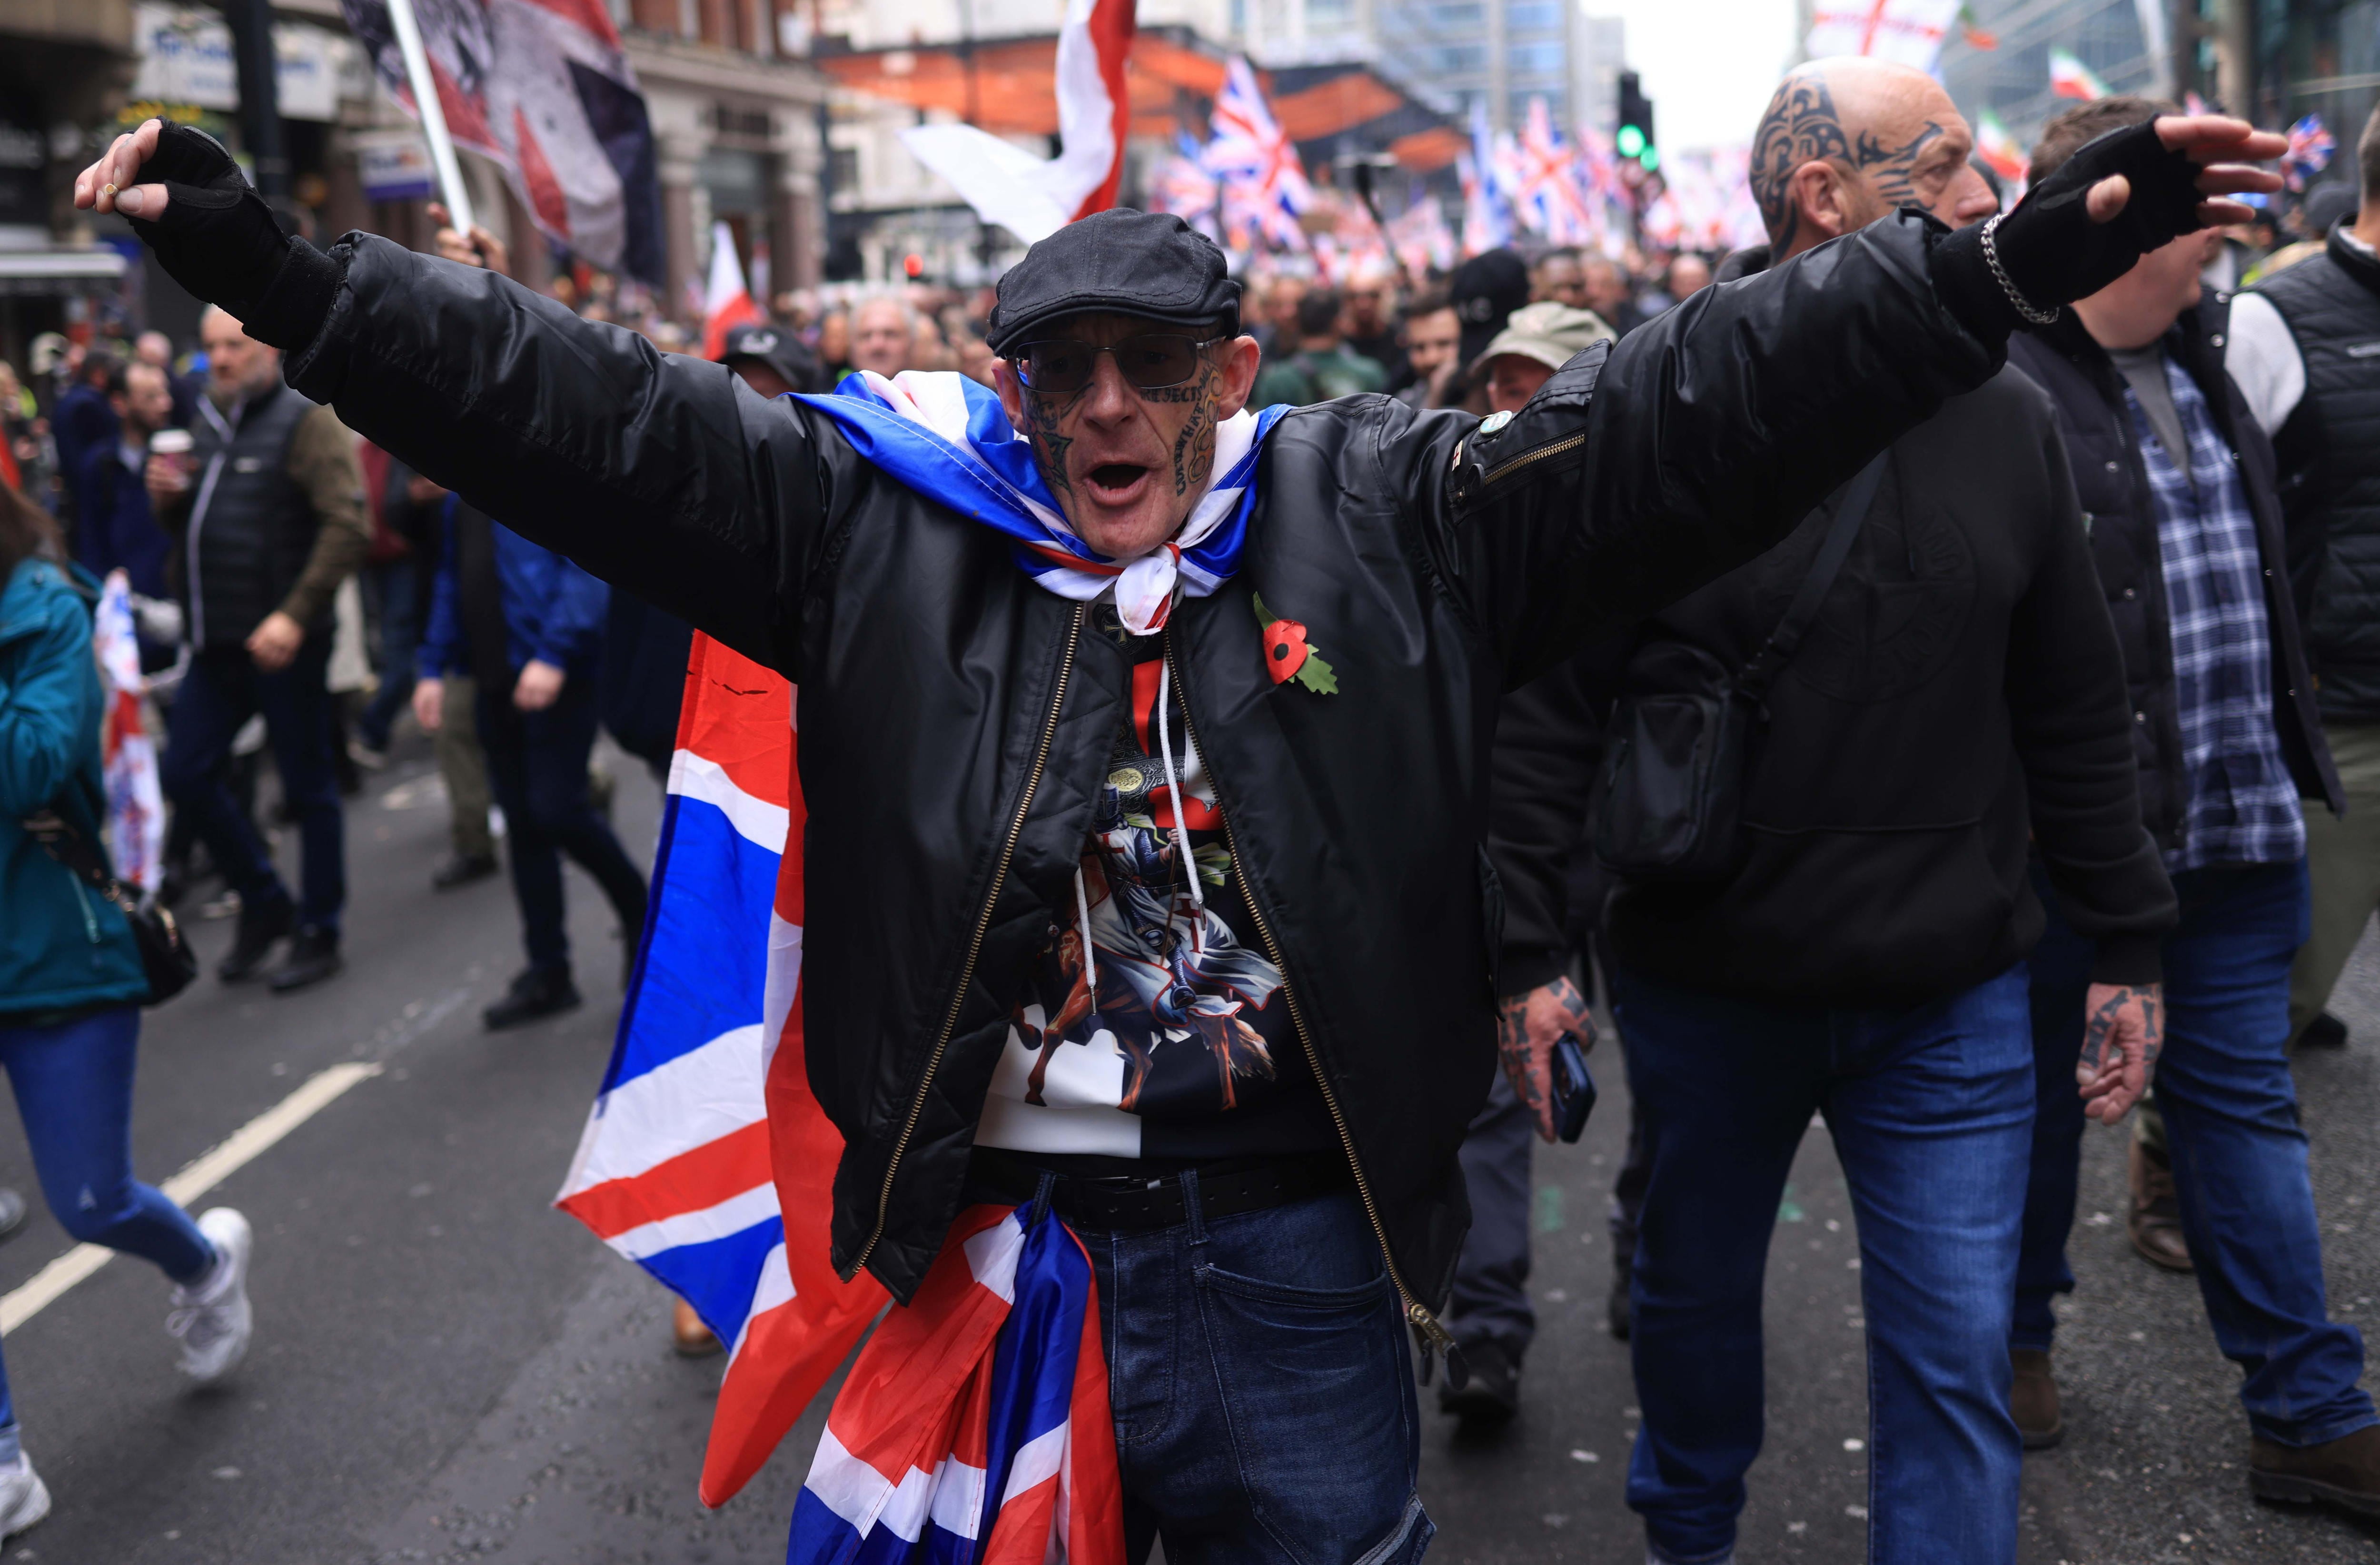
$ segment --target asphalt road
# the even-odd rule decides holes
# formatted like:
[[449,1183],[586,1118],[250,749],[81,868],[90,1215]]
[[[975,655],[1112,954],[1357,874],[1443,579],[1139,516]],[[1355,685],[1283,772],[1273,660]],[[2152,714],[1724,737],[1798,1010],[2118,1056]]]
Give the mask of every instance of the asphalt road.
[[[572,871],[573,933],[589,1003],[574,1014],[509,1035],[483,1034],[476,1015],[519,964],[516,921],[501,880],[435,896],[426,873],[443,848],[443,807],[417,746],[353,803],[346,974],[294,998],[201,983],[148,1021],[134,1133],[140,1170],[158,1181],[343,1062],[382,1065],[200,1199],[240,1206],[257,1224],[255,1353],[232,1386],[213,1393],[186,1392],[163,1328],[167,1284],[142,1262],[117,1258],[7,1334],[5,1353],[28,1448],[57,1498],[52,1520],[6,1546],[4,1559],[78,1565],[349,1565],[494,1559],[523,1565],[773,1562],[817,1430],[818,1411],[741,1498],[711,1513],[693,1495],[720,1361],[685,1362],[669,1352],[667,1295],[551,1207],[605,1060],[619,992],[611,918],[590,881]],[[2027,1462],[2025,1562],[2380,1561],[2380,1535],[2249,1501],[2234,1370],[2214,1353],[2192,1285],[2135,1260],[2121,1236],[2121,1137],[2093,1135],[2060,1365],[2070,1398],[2067,1445]],[[1469,1443],[1428,1412],[1423,1493],[1440,1529],[1434,1559],[1474,1561],[1641,1561],[1641,1533],[1621,1499],[1634,1407],[1624,1349],[1601,1326],[1609,1257],[1601,1212],[1625,1117],[1616,1061],[1597,1060],[1606,1098],[1583,1146],[1541,1154],[1536,1208],[1540,1324],[1521,1419],[1499,1438]],[[1866,1424],[1855,1240],[1839,1171],[1823,1134],[1806,1142],[1773,1248],[1769,1290],[1770,1428],[1742,1530],[1746,1562],[1860,1559]],[[2370,1316],[2380,1294],[2380,1228],[2364,1219],[2380,1155],[2380,964],[2367,944],[2338,1007],[2362,1036],[2347,1051],[2301,1062],[2334,1296],[2343,1316]],[[0,1251],[0,1294],[18,1287],[71,1245],[39,1210]],[[638,766],[613,755],[618,820],[635,853],[650,846],[657,792]],[[14,1115],[0,1116],[0,1180],[30,1183]],[[230,928],[199,925],[201,952],[220,951]]]

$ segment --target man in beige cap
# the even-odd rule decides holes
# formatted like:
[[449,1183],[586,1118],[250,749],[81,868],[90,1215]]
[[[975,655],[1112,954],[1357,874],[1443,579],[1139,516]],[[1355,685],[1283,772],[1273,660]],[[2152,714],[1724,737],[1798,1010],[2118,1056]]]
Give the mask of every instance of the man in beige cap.
[[1615,337],[1613,330],[1596,313],[1550,300],[1531,304],[1513,312],[1503,328],[1469,368],[1473,380],[1486,384],[1492,413],[1516,413],[1559,368],[1595,342]]

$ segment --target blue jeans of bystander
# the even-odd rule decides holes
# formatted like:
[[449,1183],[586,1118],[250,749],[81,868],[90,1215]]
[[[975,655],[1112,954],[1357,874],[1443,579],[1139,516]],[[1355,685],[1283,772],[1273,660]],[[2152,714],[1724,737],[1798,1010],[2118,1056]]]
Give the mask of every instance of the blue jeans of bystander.
[[[2359,1329],[2327,1318],[2317,1218],[2286,1046],[2291,965],[2308,929],[2307,868],[2296,864],[2192,869],[2174,876],[2182,920],[2164,944],[2165,1049],[2154,1079],[2173,1166],[2182,1227],[2218,1348],[2245,1371],[2240,1394],[2254,1433],[2290,1447],[2324,1443],[2380,1421],[2360,1382],[2364,1359]],[[2031,961],[2033,1015],[2042,1107],[2034,1135],[2011,1344],[2047,1349],[2056,1330],[2051,1297],[2075,1286],[2064,1250],[2074,1213],[2081,1140],[2086,1122],[2074,1086],[2093,948],[2066,923],[2035,867],[2051,922]]]
[[2021,1445],[2008,1408],[2010,1371],[2005,1350],[2033,1108],[2033,1072],[2022,966],[1961,993],[1905,1010],[1855,1010],[1748,1004],[1618,972],[1614,993],[1633,1094],[1644,1108],[1651,1160],[1633,1275],[1633,1366],[1644,1417],[1629,1471],[1628,1503],[1643,1515],[1655,1558],[1678,1562],[1729,1560],[1764,1422],[1763,1275],[1785,1179],[1814,1113],[1823,1111],[1847,1177],[1857,1219],[1869,1364],[1869,1559],[1877,1565],[2002,1565],[2015,1559]]

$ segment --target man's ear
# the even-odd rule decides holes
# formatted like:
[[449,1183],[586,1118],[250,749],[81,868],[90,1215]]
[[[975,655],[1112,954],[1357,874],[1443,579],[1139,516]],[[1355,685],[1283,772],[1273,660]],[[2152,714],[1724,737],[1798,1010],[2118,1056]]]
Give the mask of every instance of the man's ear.
[[1844,172],[1831,161],[1814,159],[1796,167],[1789,181],[1788,194],[1803,223],[1826,238],[1837,237],[1859,225],[1854,219],[1852,193],[1846,187]]
[[1219,421],[1234,417],[1246,406],[1259,370],[1261,350],[1254,336],[1242,334],[1223,349],[1223,372],[1218,399],[1217,417]]
[[994,388],[1012,427],[1020,431],[1026,428],[1023,388],[1017,379],[1011,362],[1003,358],[994,358],[991,367]]

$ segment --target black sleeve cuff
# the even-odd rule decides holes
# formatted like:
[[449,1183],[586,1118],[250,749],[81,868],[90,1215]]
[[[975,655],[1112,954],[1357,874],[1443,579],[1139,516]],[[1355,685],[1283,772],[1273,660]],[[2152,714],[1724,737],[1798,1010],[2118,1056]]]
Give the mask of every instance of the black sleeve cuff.
[[1980,341],[1996,349],[2002,347],[2022,321],[1991,271],[1982,248],[1982,225],[1979,222],[1937,238],[1930,249],[1930,271],[1937,295],[1957,321]]
[[250,336],[289,353],[302,352],[319,336],[346,273],[343,263],[293,235],[288,240],[288,256],[280,271],[251,307],[243,326]]
[[2162,983],[2161,940],[2154,935],[2101,936],[2089,980],[2094,983],[2139,988]]
[[1500,998],[1508,999],[1523,996],[1570,973],[1573,956],[1568,949],[1530,945],[1502,947],[1497,976]]

